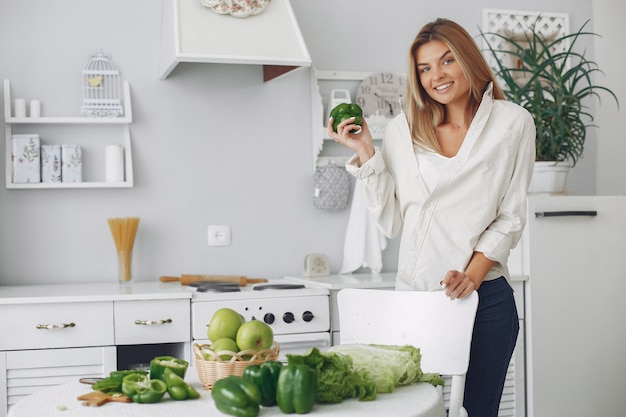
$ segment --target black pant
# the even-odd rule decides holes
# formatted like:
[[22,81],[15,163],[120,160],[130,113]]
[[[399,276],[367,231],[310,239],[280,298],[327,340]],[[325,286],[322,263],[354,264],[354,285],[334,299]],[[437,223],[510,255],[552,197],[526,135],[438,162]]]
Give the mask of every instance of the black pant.
[[469,367],[466,378],[464,402],[464,406],[468,413],[469,417],[493,417],[497,416],[507,371],[515,346],[519,329],[519,321],[512,289],[504,277],[489,281],[484,281],[478,289],[479,301],[471,344]]

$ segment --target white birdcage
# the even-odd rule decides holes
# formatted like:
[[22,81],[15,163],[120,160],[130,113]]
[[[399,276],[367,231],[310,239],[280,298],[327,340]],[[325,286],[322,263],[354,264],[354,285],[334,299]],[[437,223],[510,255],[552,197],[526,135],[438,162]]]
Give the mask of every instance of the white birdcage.
[[83,80],[83,104],[81,108],[81,114],[92,117],[117,117],[123,115],[122,98],[122,85],[119,70],[115,63],[111,61],[110,55],[106,55],[100,48],[95,55],[92,55],[91,61],[85,66],[82,72]]

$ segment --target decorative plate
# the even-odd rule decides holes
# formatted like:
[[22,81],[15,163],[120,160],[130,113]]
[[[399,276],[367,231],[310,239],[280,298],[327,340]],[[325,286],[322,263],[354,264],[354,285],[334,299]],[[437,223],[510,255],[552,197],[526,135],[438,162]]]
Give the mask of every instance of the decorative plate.
[[271,0],[200,0],[202,5],[211,9],[215,12],[221,14],[229,14],[236,17],[246,17],[259,14],[264,10]]

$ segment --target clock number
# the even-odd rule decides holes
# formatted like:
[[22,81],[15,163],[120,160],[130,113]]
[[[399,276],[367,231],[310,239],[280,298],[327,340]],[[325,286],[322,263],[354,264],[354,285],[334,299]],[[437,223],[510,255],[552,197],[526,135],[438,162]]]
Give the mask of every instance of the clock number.
[[380,78],[376,77],[372,77],[371,80],[373,85],[378,85],[380,81],[380,84],[394,84],[396,81],[395,77],[393,73],[380,73]]

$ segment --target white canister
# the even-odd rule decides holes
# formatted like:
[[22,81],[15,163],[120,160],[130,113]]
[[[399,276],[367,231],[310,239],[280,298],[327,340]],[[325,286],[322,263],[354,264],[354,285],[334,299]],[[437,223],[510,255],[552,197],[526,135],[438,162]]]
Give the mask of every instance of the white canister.
[[41,102],[37,99],[32,99],[30,102],[30,117],[34,118],[38,118],[41,117]]
[[26,100],[22,98],[16,98],[14,103],[15,117],[26,117]]
[[105,151],[105,182],[124,182],[124,148],[120,145],[107,145]]

